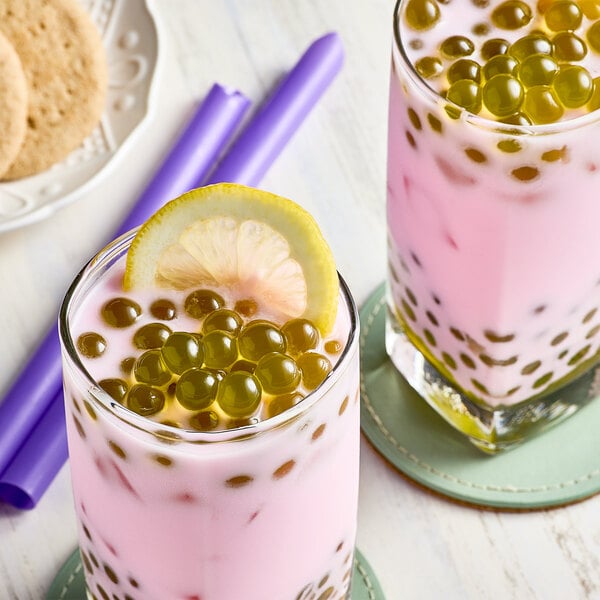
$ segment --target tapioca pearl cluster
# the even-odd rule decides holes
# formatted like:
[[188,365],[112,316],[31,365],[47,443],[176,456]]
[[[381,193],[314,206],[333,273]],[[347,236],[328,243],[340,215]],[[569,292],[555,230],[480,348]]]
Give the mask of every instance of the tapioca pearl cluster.
[[[179,308],[169,299],[159,299],[150,306],[150,317],[161,320],[144,323],[132,332],[133,355],[124,357],[120,366],[121,372],[98,383],[111,396],[138,414],[157,420],[175,404],[186,417],[187,425],[199,430],[239,427],[275,416],[297,404],[307,393],[317,388],[332,369],[332,362],[343,348],[342,342],[334,339],[323,340],[314,324],[306,319],[292,319],[280,326],[269,321],[253,318],[258,308],[256,302],[250,299],[238,301],[232,308],[225,307],[225,300],[214,291],[200,289],[190,293]],[[121,329],[135,326],[143,315],[140,305],[131,298],[116,297],[107,301],[101,308],[101,318],[107,326]],[[92,358],[101,356],[107,347],[109,335],[87,331],[78,337],[77,346],[82,355]],[[191,318],[198,320],[198,332],[172,331],[167,323],[175,318],[180,307]],[[180,425],[176,420],[169,424]]]
[[[422,78],[433,83],[453,103],[471,112],[509,124],[526,125],[552,123],[595,110],[600,106],[600,78],[594,78],[581,63],[589,52],[600,53],[600,24],[597,6],[563,0],[552,2],[539,2],[535,11],[527,4],[518,0],[510,0],[500,4],[488,14],[489,24],[477,25],[474,40],[466,35],[453,35],[442,40],[435,55],[423,56],[415,60],[415,68]],[[441,8],[436,0],[409,0],[403,16],[409,27],[417,33],[433,28],[443,17]],[[498,30],[510,32],[511,41],[498,36]],[[488,7],[486,2],[474,2],[474,10]],[[420,47],[418,38],[410,43],[413,49]],[[513,33],[523,31],[515,41]],[[446,9],[453,10],[451,1]]]
[[[468,169],[469,162],[481,166],[493,165],[498,158],[497,150],[505,157],[501,159],[503,172],[517,184],[526,184],[539,179],[551,163],[568,164],[571,159],[571,150],[562,138],[557,141],[555,136],[548,136],[541,144],[531,145],[529,136],[521,135],[520,131],[509,127],[505,130],[493,132],[482,142],[474,139],[466,141],[455,140],[460,146],[460,151],[469,161],[460,163],[454,156],[451,161],[447,154],[442,152],[436,141],[437,137],[452,136],[451,128],[455,125],[452,121],[446,122],[444,108],[436,115],[434,109],[425,107],[407,93],[404,105],[405,114],[397,114],[398,122],[396,126],[403,133],[410,150],[419,151],[424,149],[427,154],[426,161],[431,156],[440,172],[452,183],[469,187],[480,181],[475,171]],[[459,108],[448,104],[445,108],[449,116],[458,118],[460,114]],[[590,160],[582,166],[587,172],[594,173],[598,167]],[[523,196],[515,194],[510,198],[514,201],[530,201],[535,198],[529,195]],[[410,182],[410,175],[404,178]]]
[[[535,151],[529,143],[527,136],[522,136],[518,130],[508,129],[505,133],[499,131],[495,133],[494,147],[486,141],[486,149],[481,149],[472,141],[462,144],[461,151],[470,162],[484,166],[491,163],[497,156],[494,151],[498,150],[508,157],[504,164],[507,175],[517,183],[527,183],[538,179],[544,173],[544,167],[552,163],[568,164],[571,159],[571,150],[564,142],[552,144],[552,136],[548,136],[547,144]],[[411,106],[409,98],[404,121],[404,134],[409,145],[414,150],[419,150],[422,142],[433,156],[437,166],[447,179],[456,184],[465,185],[473,185],[478,181],[473,172],[460,168],[460,164],[456,160],[450,161],[443,154],[435,152],[435,136],[442,136],[446,134],[448,125],[430,111],[421,109],[416,102]],[[455,106],[446,106],[446,112],[454,118],[460,114]],[[598,170],[592,160],[583,166],[590,174]],[[531,198],[527,196],[523,199],[528,202]],[[426,137],[433,132],[434,138]],[[516,201],[521,196],[513,196]]]

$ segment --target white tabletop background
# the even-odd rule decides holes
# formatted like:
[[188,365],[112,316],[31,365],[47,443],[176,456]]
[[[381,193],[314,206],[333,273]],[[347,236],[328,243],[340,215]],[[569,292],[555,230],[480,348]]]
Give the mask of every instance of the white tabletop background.
[[[161,85],[155,97],[153,116],[117,165],[89,194],[42,222],[0,235],[0,391],[4,391],[55,320],[60,302],[74,274],[114,230],[151,177],[193,109],[215,81],[239,88],[257,104],[316,37],[335,29],[341,35],[347,55],[344,69],[261,183],[263,188],[295,199],[315,215],[333,249],[339,269],[348,282],[359,306],[385,277],[385,178],[387,98],[393,0],[152,0],[161,39]],[[358,545],[377,575],[388,600],[417,599],[559,599],[600,598],[600,498],[549,511],[514,513],[480,510],[446,500],[410,483],[363,441],[362,448]],[[57,570],[76,547],[76,534],[67,463],[35,509],[24,513],[0,504],[0,600],[42,600]]]

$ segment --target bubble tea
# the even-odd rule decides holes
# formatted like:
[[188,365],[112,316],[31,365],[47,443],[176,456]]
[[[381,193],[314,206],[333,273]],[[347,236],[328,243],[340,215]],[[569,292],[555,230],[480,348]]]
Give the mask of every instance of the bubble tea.
[[411,385],[451,424],[484,451],[493,452],[512,447],[576,411],[600,391],[594,378],[600,347],[600,248],[596,225],[600,217],[600,4],[594,1],[401,0],[396,4],[389,112],[388,193],[389,268],[386,343],[389,356]]
[[67,295],[61,317],[68,438],[75,507],[79,524],[80,550],[89,597],[155,600],[277,600],[319,598],[349,598],[358,500],[358,346],[356,310],[345,284],[340,283],[337,314],[332,330],[323,335],[309,318],[280,319],[267,302],[246,297],[233,286],[123,291],[125,260],[132,238],[131,233],[105,248],[84,270]]

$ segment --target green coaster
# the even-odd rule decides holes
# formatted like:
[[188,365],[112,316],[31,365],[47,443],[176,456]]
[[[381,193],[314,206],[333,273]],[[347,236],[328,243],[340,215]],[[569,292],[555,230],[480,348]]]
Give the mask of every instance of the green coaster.
[[[46,600],[85,600],[86,596],[84,574],[78,550],[75,550],[57,574],[46,596]],[[384,596],[369,564],[360,552],[356,548],[354,560],[354,569],[352,583],[352,600],[384,600]]]
[[409,385],[399,374],[385,352],[385,284],[376,289],[361,310],[361,419],[363,432],[379,452],[404,474],[421,485],[451,498],[480,506],[510,509],[538,509],[573,503],[600,492],[600,402],[592,402],[555,427],[514,449],[492,456],[482,453],[442,419]]

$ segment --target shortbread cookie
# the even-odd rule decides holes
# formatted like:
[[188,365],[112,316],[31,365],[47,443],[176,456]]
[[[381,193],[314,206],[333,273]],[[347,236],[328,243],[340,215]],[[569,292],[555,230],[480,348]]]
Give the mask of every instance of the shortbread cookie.
[[0,0],[0,29],[18,52],[28,85],[29,98],[26,136],[15,160],[4,174],[3,179],[14,179],[39,173],[64,158],[81,144],[99,122],[103,111],[107,84],[107,71],[105,53],[100,35],[90,17],[77,0]]
[[27,97],[27,82],[19,58],[11,43],[0,32],[0,167],[0,176],[5,172],[15,159],[25,137],[28,106]]

